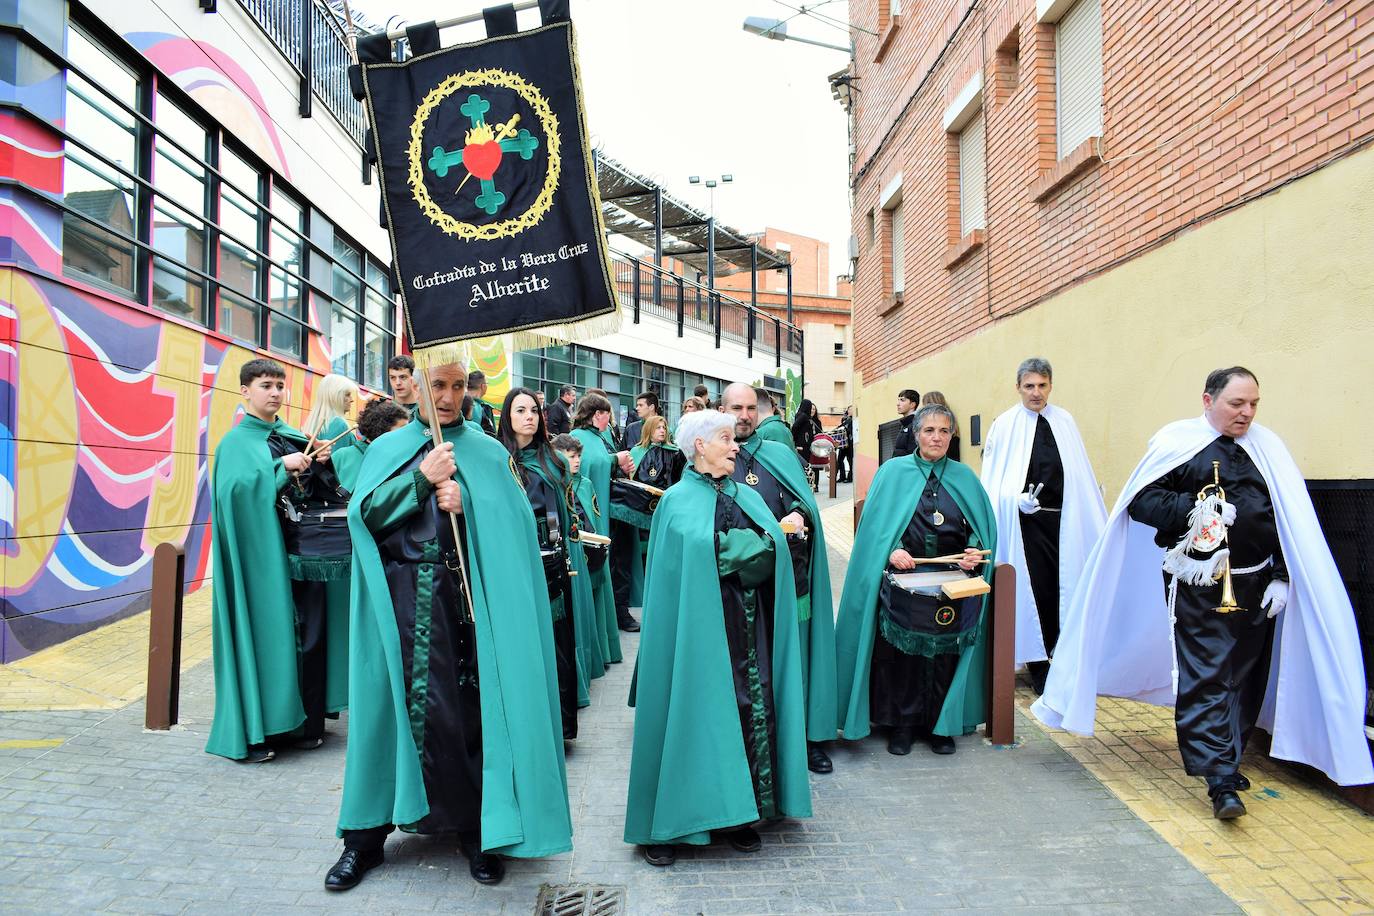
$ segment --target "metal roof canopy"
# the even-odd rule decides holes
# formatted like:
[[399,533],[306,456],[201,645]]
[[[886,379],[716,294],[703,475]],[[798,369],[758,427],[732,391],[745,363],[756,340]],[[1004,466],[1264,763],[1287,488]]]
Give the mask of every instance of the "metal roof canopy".
[[[609,233],[627,236],[654,251],[660,230],[663,238],[662,254],[681,260],[707,276],[722,276],[752,270],[789,269],[790,255],[765,248],[738,230],[714,222],[715,265],[712,272],[708,253],[711,247],[711,218],[670,195],[654,182],[633,172],[597,149],[594,158],[604,220]],[[751,258],[751,250],[756,248],[756,261]]]

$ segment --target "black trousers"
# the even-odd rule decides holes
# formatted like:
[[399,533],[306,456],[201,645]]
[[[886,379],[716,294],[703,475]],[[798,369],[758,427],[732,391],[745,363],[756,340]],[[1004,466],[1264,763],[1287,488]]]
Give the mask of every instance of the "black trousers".
[[837,475],[839,480],[844,481],[851,481],[853,476],[853,446],[847,446],[838,450],[837,465]]
[[1037,610],[1045,648],[1048,656],[1052,657],[1060,633],[1059,582],[1059,540],[1061,524],[1061,512],[1044,510],[1030,515],[1020,514],[1020,524],[1028,575]]
[[1257,719],[1267,686],[1274,627],[1260,603],[1271,576],[1267,570],[1233,579],[1237,602],[1245,609],[1222,615],[1214,610],[1221,602],[1221,585],[1197,587],[1179,584],[1175,605],[1175,641],[1179,678],[1175,716],[1178,744],[1187,774],[1198,776],[1222,776],[1237,773],[1246,740]]
[[292,594],[296,612],[299,690],[306,717],[303,729],[303,738],[323,737],[326,707],[327,651],[327,583],[322,581],[306,581],[292,580]]
[[610,531],[612,542],[610,549],[611,578],[618,621],[622,623],[633,618],[629,611],[633,574],[633,563],[637,561],[640,548],[639,529],[635,525],[612,519]]

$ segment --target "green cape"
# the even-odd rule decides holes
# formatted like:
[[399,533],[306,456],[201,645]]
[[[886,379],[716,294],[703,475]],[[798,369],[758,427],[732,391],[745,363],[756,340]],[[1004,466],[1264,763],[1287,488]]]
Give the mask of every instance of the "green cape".
[[[593,429],[579,428],[571,433],[583,446],[580,474],[590,485],[595,504],[595,515],[596,533],[610,537],[609,486],[614,459],[606,450],[605,439]],[[620,642],[618,623],[612,591],[608,617],[602,600],[598,597],[597,604],[601,617],[607,661],[618,662],[623,658]],[[601,571],[609,589],[610,585],[610,563],[609,558]]]
[[763,420],[756,429],[755,436],[784,445],[795,454],[796,450],[790,428],[784,419],[777,414],[773,414]]
[[571,579],[572,606],[575,640],[575,660],[579,708],[590,705],[589,684],[589,663],[585,657],[584,635],[593,633],[596,620],[596,607],[582,546],[570,538],[574,527],[568,500],[573,499],[566,467],[560,454],[551,450],[557,476],[552,478],[549,472],[539,461],[532,449],[519,451],[517,462],[526,470],[539,476],[559,497],[558,516],[560,532],[567,550],[574,575]]
[[[603,676],[607,664],[621,662],[623,658],[615,609],[613,589],[610,577],[610,565],[608,559],[591,578],[595,610],[587,643],[588,648],[587,659],[590,678],[597,678]],[[575,476],[575,494],[592,523],[594,533],[607,535],[608,521],[602,517],[592,482],[580,473]]]
[[262,743],[267,736],[292,732],[305,721],[299,690],[295,613],[286,550],[274,503],[290,479],[280,459],[272,458],[266,440],[273,431],[303,449],[307,437],[278,419],[269,423],[247,414],[223,438],[215,452],[212,473],[212,644],[215,690],[215,711],[206,751],[233,759],[246,758],[248,745]]
[[[709,843],[709,830],[753,822],[759,815],[742,735],[718,577],[702,571],[717,570],[715,524],[716,490],[704,477],[691,470],[662,498],[653,521],[646,592],[651,611],[645,614],[638,658],[636,708],[624,839],[628,844]],[[740,509],[774,541],[773,695],[777,724],[777,768],[774,774],[778,811],[785,816],[802,817],[811,813],[805,734],[805,712],[791,563],[782,531],[759,496],[746,488],[730,487]]]
[[[869,489],[845,579],[836,627],[837,671],[843,737],[853,740],[867,736],[871,730],[869,697],[872,650],[877,626],[879,585],[890,555],[900,542],[934,466],[914,455],[884,462]],[[955,675],[934,730],[937,735],[953,736],[967,734],[986,718],[987,613],[985,595],[975,643],[962,650]],[[981,547],[996,551],[996,525],[992,506],[975,473],[964,464],[946,459],[942,484],[967,518]],[[993,563],[984,564],[984,578],[991,582]]]
[[357,477],[362,464],[363,458],[369,447],[369,443],[358,439],[354,444],[345,449],[334,451],[331,458],[337,476],[341,485],[351,493],[356,485]]
[[[470,423],[444,428],[444,439],[452,443],[465,513],[468,569],[474,609],[482,709],[482,849],[511,856],[538,857],[570,850],[571,834],[550,612],[532,514],[511,510],[528,504],[503,446]],[[418,420],[379,439],[368,449],[348,515],[354,546],[351,617],[350,719],[339,829],[363,829],[384,824],[411,825],[429,813],[423,777],[410,725],[399,633],[375,537],[362,519],[363,500],[409,461],[430,441],[427,429]]]
[[742,446],[757,455],[758,462],[777,478],[791,496],[803,504],[810,520],[812,549],[809,574],[810,595],[799,599],[799,621],[804,684],[807,700],[807,738],[812,741],[834,740],[838,726],[838,713],[836,705],[835,622],[827,549],[821,515],[812,490],[793,449],[762,438],[757,432]]

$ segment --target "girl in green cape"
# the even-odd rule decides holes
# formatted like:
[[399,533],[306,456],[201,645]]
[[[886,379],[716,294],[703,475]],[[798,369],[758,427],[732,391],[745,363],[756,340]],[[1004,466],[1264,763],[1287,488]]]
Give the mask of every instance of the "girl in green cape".
[[[591,544],[579,538],[572,543],[573,562],[580,575],[584,575],[592,597],[590,611],[585,615],[574,615],[577,632],[578,656],[588,681],[604,676],[607,665],[621,660],[619,656],[613,659],[609,657],[610,648],[601,621],[614,621],[614,599],[609,575],[608,546]],[[604,535],[598,504],[590,481],[580,473],[583,450],[581,442],[570,434],[565,433],[554,437],[550,443],[563,459],[569,470],[573,509],[576,513],[579,532]]]
[[936,754],[954,754],[954,736],[966,734],[986,718],[986,595],[935,613],[933,628],[949,627],[947,632],[934,632],[880,604],[880,585],[888,571],[951,569],[954,565],[917,565],[914,559],[963,554],[957,566],[968,573],[983,563],[982,574],[990,582],[992,567],[979,551],[996,549],[996,529],[992,507],[975,473],[946,455],[955,422],[947,407],[933,405],[921,408],[916,417],[918,452],[883,463],[869,491],[846,575],[836,627],[837,675],[843,737],[854,740],[868,735],[873,724],[889,729],[889,752],[899,755],[909,753],[914,735],[924,736]]
[[[589,391],[577,403],[573,418],[573,435],[582,445],[582,474],[590,483],[600,517],[597,532],[614,540],[618,533],[624,539],[623,526],[613,522],[610,516],[610,481],[617,465],[622,467],[622,453],[615,453],[602,433],[610,423],[611,406],[607,397]],[[613,587],[611,615],[601,620],[608,661],[620,661],[622,656],[619,633],[623,622],[621,605],[612,570],[615,548],[613,542],[611,559],[606,568],[606,574]],[[626,628],[630,633],[639,628],[626,608],[624,612],[634,629]],[[629,463],[629,452],[624,452],[623,461]]]
[[805,736],[805,717],[796,605],[791,561],[782,531],[759,496],[729,478],[738,449],[731,415],[702,411],[682,420],[679,443],[694,465],[662,499],[653,519],[646,597],[648,607],[640,645],[625,841],[643,846],[645,861],[661,867],[675,862],[675,844],[707,844],[716,830],[738,851],[759,851],[762,842],[751,825],[761,819],[811,815]]

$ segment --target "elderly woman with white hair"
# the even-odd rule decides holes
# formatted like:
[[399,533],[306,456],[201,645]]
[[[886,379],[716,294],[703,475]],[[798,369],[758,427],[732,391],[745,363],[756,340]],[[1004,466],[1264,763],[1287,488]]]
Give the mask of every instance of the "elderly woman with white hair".
[[635,699],[636,711],[625,833],[625,842],[643,845],[645,860],[659,867],[675,862],[674,844],[708,845],[715,830],[738,851],[755,852],[762,844],[751,824],[764,819],[811,815],[796,596],[790,558],[784,534],[760,496],[730,479],[737,451],[734,415],[700,410],[682,418],[677,443],[690,463],[680,482],[667,491],[653,515]]

